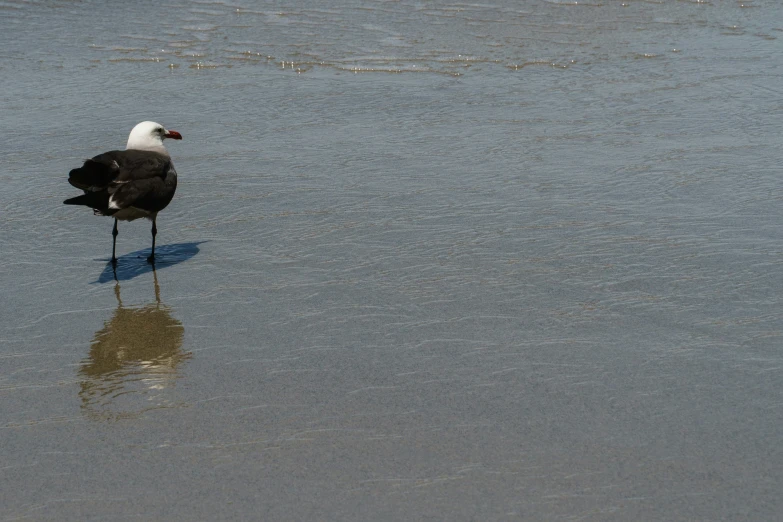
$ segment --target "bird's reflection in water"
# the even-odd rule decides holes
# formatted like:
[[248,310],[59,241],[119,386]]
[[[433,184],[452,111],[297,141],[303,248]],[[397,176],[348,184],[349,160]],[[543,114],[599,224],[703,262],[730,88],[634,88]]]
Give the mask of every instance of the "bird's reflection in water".
[[119,282],[115,282],[115,293],[118,305],[114,313],[95,334],[89,352],[89,357],[82,361],[79,372],[82,409],[86,415],[97,420],[113,420],[138,416],[151,409],[178,406],[178,401],[172,396],[180,365],[192,355],[182,351],[184,328],[181,323],[171,315],[171,309],[161,302],[157,275],[153,269],[155,301],[144,306],[124,306],[121,299]]

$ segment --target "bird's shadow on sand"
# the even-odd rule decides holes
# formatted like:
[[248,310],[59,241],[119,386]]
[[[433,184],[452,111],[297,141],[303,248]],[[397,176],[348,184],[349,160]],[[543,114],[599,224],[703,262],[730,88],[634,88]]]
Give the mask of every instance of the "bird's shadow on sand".
[[118,257],[116,265],[109,261],[95,283],[104,283],[112,281],[125,281],[156,270],[161,270],[179,264],[192,258],[200,251],[199,246],[207,241],[181,243],[157,246],[155,253],[155,262],[151,263],[147,261],[151,249],[146,249],[133,252]]

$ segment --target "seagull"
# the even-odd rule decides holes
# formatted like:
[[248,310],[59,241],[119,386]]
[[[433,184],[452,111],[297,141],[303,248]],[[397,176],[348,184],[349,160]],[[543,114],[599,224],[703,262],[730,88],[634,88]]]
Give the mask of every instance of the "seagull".
[[131,221],[141,218],[152,220],[152,251],[147,260],[154,264],[155,255],[156,215],[169,204],[175,193],[177,182],[177,174],[170,156],[163,143],[166,138],[179,140],[183,138],[179,132],[165,129],[160,123],[145,121],[136,125],[131,131],[124,151],[113,150],[86,160],[82,167],[70,171],[68,180],[71,185],[84,191],[83,195],[67,199],[63,203],[69,205],[84,205],[93,209],[94,215],[114,217],[112,257],[111,263],[116,265],[116,238],[118,234],[118,220]]

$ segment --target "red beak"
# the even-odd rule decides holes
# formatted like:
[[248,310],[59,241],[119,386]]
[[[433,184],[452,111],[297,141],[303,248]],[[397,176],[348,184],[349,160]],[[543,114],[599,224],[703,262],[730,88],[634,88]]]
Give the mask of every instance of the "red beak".
[[164,136],[166,138],[181,140],[182,139],[182,135],[178,132],[173,130],[169,130]]

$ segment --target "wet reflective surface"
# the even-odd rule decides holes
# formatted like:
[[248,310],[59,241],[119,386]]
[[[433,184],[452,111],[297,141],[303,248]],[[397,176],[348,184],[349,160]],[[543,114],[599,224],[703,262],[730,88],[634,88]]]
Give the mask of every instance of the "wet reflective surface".
[[122,304],[119,280],[115,285],[117,308],[101,329],[95,333],[90,349],[88,358],[82,361],[78,374],[81,379],[79,395],[82,401],[82,408],[87,416],[96,420],[114,420],[136,416],[155,408],[169,407],[176,402],[168,396],[176,381],[178,366],[191,355],[183,352],[182,345],[184,330],[182,323],[173,317],[169,308],[161,302],[157,274],[153,271],[155,298],[153,303],[137,307],[127,307]]
[[[447,520],[774,520],[781,506],[782,232],[780,38],[783,13],[775,2],[531,2],[482,4],[355,1],[338,5],[193,2],[115,6],[68,2],[0,2],[0,134],[4,151],[0,175],[0,463],[0,520],[246,519]],[[184,141],[167,144],[181,178],[173,203],[159,215],[155,271],[148,263],[149,223],[124,224],[117,241],[118,267],[110,266],[112,221],[61,204],[74,193],[66,174],[86,157],[123,146],[134,123],[151,118],[183,133]]]

